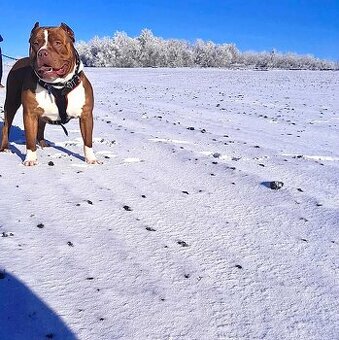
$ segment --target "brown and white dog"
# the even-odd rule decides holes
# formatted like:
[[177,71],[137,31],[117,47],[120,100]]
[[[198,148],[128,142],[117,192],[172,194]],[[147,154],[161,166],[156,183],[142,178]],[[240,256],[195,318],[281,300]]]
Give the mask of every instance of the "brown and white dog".
[[92,86],[83,71],[83,66],[74,47],[74,34],[71,28],[63,23],[58,27],[39,27],[39,23],[36,23],[31,32],[29,57],[18,60],[9,73],[7,80],[5,104],[4,108],[5,114],[0,151],[4,151],[9,148],[9,133],[16,112],[22,103],[23,107],[23,117],[27,150],[24,165],[32,166],[37,164],[37,142],[41,147],[48,146],[43,136],[46,123],[58,124],[62,125],[72,118],[79,118],[81,134],[84,142],[84,153],[86,162],[92,164],[99,163],[94,154],[92,146],[93,116],[92,112],[94,103]]

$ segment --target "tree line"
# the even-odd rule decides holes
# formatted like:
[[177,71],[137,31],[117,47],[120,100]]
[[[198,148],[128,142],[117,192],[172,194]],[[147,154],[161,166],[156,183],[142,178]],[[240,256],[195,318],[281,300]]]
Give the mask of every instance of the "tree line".
[[150,29],[143,29],[138,37],[130,37],[124,32],[116,32],[112,37],[94,38],[88,42],[79,41],[76,47],[85,66],[98,67],[204,67],[237,68],[274,69],[296,69],[319,70],[335,70],[339,69],[338,62],[323,60],[310,55],[300,55],[293,53],[281,53],[274,50],[267,52],[240,52],[234,44],[219,44],[209,41],[204,41],[200,39],[193,43],[188,42],[184,40],[172,39],[165,39],[155,36]]

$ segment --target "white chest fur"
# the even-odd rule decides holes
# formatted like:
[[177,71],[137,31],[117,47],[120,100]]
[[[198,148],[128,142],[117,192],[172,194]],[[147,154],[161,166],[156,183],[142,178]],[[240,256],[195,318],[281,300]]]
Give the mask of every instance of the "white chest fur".
[[[49,120],[54,121],[60,120],[59,112],[57,106],[55,102],[55,97],[44,88],[38,84],[36,91],[36,99],[38,103],[39,108],[43,109],[44,113],[43,112],[42,117],[48,118]],[[81,83],[78,86],[69,93],[68,92],[67,99],[68,103],[66,113],[71,118],[78,118],[81,116],[84,104],[85,104],[85,90],[81,81]]]

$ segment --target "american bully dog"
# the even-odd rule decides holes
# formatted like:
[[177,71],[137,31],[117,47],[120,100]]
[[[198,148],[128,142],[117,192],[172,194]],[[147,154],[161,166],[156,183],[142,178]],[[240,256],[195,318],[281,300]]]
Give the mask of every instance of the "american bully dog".
[[44,136],[45,123],[58,124],[67,132],[63,125],[73,118],[79,118],[81,134],[84,142],[84,154],[86,162],[91,164],[100,163],[96,158],[92,149],[93,113],[92,115],[94,101],[92,87],[83,70],[83,66],[74,45],[74,33],[70,27],[63,23],[57,27],[40,27],[37,22],[31,31],[30,42],[29,57],[18,60],[9,73],[7,80],[5,104],[4,108],[5,114],[0,151],[4,151],[9,148],[9,133],[16,112],[22,103],[23,109],[23,118],[26,141],[26,155],[23,164],[27,166],[33,166],[37,164],[37,142],[42,147],[47,146]]

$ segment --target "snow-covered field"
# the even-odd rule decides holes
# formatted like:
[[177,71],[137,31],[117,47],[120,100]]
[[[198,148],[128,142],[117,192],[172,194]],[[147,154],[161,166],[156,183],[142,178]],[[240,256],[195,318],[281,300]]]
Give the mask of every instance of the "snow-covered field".
[[[0,153],[0,339],[189,339],[280,339],[333,340],[339,337],[339,72],[281,71],[232,71],[208,69],[86,69],[96,94],[94,148],[103,165],[86,165],[82,159],[82,144],[77,120],[68,123],[69,137],[57,126],[48,126],[46,134],[53,147],[38,151],[39,166],[25,168],[21,163],[25,149],[21,111],[17,116],[11,139],[12,153]],[[269,181],[281,181],[285,185],[279,190],[270,190]],[[0,107],[3,107],[5,92],[0,90]]]

